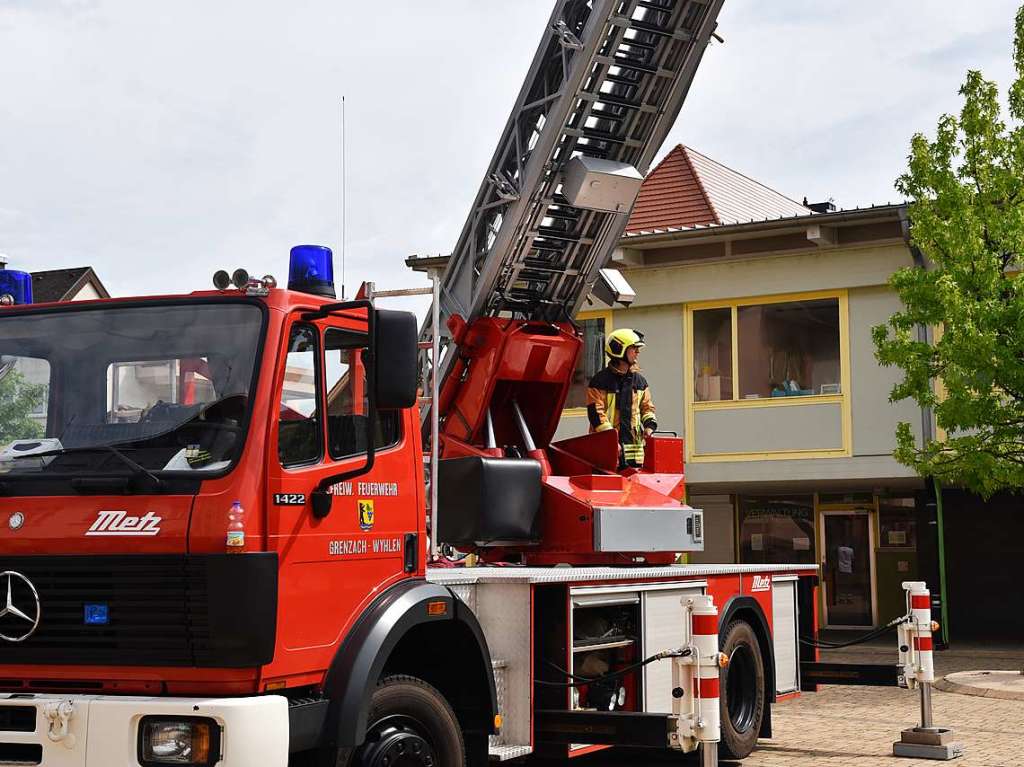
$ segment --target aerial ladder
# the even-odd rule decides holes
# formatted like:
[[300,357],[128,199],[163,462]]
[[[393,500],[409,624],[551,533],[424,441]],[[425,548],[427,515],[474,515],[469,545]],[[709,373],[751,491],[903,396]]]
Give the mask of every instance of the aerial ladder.
[[[552,473],[551,446],[582,344],[572,319],[590,294],[610,303],[630,301],[628,286],[615,271],[606,268],[625,227],[643,178],[678,114],[714,30],[723,0],[562,0],[557,3],[448,264],[434,274],[433,306],[420,332],[422,380],[430,392],[422,412],[430,453],[432,529],[437,530],[438,457],[533,458],[546,478]],[[617,460],[617,444],[608,433],[594,444],[578,445],[598,470]]]
[[[713,31],[722,0],[564,0],[558,3],[441,281],[440,318],[444,326],[454,314],[471,323],[482,317],[511,316],[531,320],[558,321],[571,319],[594,286],[625,227],[639,184],[628,183],[643,177],[676,118]],[[589,194],[592,184],[612,186],[617,178],[624,190],[634,189],[634,199],[621,200]],[[442,379],[451,366],[442,364]]]

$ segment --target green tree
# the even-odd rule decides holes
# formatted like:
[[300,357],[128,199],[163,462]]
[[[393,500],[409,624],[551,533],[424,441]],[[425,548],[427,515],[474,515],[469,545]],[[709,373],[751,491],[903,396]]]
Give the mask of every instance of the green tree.
[[43,436],[43,429],[38,422],[30,418],[30,413],[46,400],[46,386],[28,383],[22,374],[14,369],[9,369],[0,378],[0,447],[5,445],[16,439],[35,439]]
[[[925,255],[926,268],[903,268],[890,279],[905,308],[872,331],[880,364],[902,368],[903,380],[892,389],[891,402],[910,398],[923,407],[933,408],[938,425],[949,437],[917,446],[908,423],[898,424],[896,458],[916,471],[988,496],[999,490],[1024,487],[1024,281],[1018,278],[1024,236],[1024,6],[1017,12],[1014,51],[1016,78],[1008,93],[1009,125],[1003,118],[997,86],[977,71],[969,71],[960,92],[964,100],[959,115],[941,117],[933,141],[918,133],[912,139],[907,171],[897,180],[897,189],[908,198],[912,243]],[[935,330],[931,344],[918,337],[919,326]]]

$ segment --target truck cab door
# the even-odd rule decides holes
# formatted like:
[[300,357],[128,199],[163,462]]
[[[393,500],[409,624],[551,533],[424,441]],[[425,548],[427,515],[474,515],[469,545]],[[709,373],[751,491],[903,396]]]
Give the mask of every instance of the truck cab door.
[[281,567],[277,656],[266,674],[287,673],[288,667],[300,664],[303,669],[327,668],[342,632],[361,607],[382,589],[420,569],[417,508],[422,508],[422,469],[414,460],[416,434],[405,411],[379,411],[371,428],[377,451],[370,471],[331,486],[331,511],[321,519],[313,513],[312,495],[321,480],[367,466],[366,426],[369,409],[364,364],[368,342],[365,325],[343,316],[307,321],[297,312],[284,335],[276,392],[278,401],[268,432],[268,548],[278,552]]

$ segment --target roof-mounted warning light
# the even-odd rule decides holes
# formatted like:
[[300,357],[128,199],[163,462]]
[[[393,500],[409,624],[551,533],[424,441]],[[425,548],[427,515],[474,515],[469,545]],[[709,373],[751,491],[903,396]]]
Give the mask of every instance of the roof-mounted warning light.
[[330,248],[314,245],[300,245],[292,248],[290,254],[288,289],[332,298],[336,298],[333,273],[333,255]]
[[33,303],[32,282],[32,274],[15,270],[0,270],[0,306],[8,306],[28,304]]

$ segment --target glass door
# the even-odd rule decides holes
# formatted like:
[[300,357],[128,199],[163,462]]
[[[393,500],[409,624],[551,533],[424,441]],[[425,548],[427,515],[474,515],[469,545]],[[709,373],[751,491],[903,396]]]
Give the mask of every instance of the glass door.
[[826,627],[873,627],[875,623],[874,592],[875,569],[874,554],[874,540],[871,509],[821,511],[821,573]]

